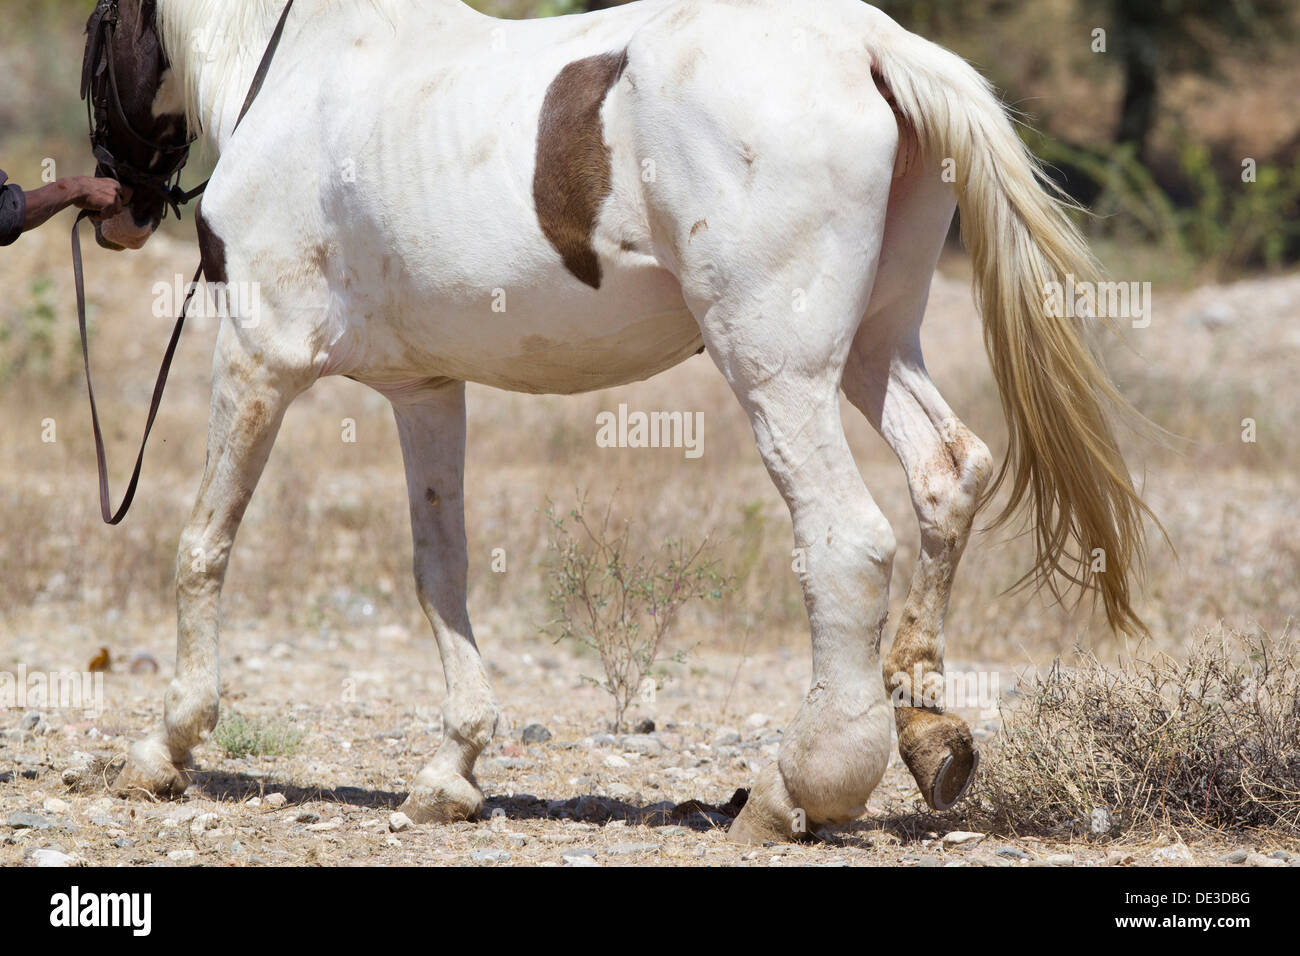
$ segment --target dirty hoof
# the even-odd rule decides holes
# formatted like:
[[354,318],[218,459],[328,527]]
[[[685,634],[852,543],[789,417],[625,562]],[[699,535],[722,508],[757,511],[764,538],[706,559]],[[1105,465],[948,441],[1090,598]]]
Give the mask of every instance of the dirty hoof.
[[960,801],[972,784],[979,761],[979,754],[968,726],[955,716],[900,706],[896,711],[900,753],[918,785],[927,804],[935,811],[946,811]]
[[[788,842],[802,837],[807,829],[806,823],[793,805],[776,762],[764,768],[727,832],[727,840],[734,843],[753,844]],[[732,797],[734,804],[740,794]]]
[[110,792],[118,796],[140,799],[176,799],[183,795],[191,781],[188,773],[180,766],[171,761],[165,747],[156,741],[146,740],[135,744],[129,752],[126,764],[109,787]]
[[399,809],[415,823],[449,823],[473,819],[479,815],[484,805],[484,795],[473,782],[457,774],[436,774],[424,771],[416,779],[410,793]]

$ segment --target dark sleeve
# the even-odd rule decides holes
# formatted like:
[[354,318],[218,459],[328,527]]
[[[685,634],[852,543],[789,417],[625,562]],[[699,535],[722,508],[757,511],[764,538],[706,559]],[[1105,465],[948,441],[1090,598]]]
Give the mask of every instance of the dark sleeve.
[[22,189],[14,184],[6,184],[7,175],[0,169],[0,246],[5,246],[14,242],[23,231],[26,215],[26,198]]

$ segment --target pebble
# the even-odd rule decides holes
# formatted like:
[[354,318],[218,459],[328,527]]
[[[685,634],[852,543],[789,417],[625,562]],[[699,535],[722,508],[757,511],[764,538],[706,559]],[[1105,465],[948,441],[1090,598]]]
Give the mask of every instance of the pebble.
[[607,795],[612,799],[627,803],[639,802],[639,795],[633,787],[620,783],[613,783],[606,788]]
[[503,849],[486,849],[471,851],[471,858],[474,862],[486,864],[503,864],[509,862],[511,858],[510,853]]
[[401,812],[393,812],[389,818],[389,830],[395,833],[403,832],[410,829],[413,825],[412,820],[405,814]]
[[994,852],[996,856],[1018,860],[1026,860],[1030,859],[1030,855],[1015,847],[1007,846],[996,848]]
[[175,850],[167,853],[167,858],[172,861],[178,863],[187,863],[192,862],[196,859],[197,855],[194,850],[184,849],[186,850]]
[[603,763],[605,767],[612,769],[624,769],[630,766],[629,762],[623,757],[616,754],[612,754],[605,757]]
[[613,845],[606,850],[607,855],[614,856],[622,856],[652,854],[660,853],[661,845],[653,843],[622,843]]
[[37,867],[65,867],[76,866],[79,862],[77,858],[62,851],[46,848],[34,850],[29,856],[29,865]]
[[524,727],[521,733],[521,741],[526,744],[533,744],[544,743],[552,739],[553,736],[550,730],[543,725],[538,723],[533,723]]
[[33,813],[19,811],[12,814],[7,818],[6,825],[15,830],[24,829],[34,829],[41,830],[53,828],[54,824],[50,820]]
[[196,836],[202,835],[205,831],[213,829],[217,827],[220,819],[216,813],[209,812],[199,814],[194,817],[190,824],[191,833]]
[[595,858],[593,851],[570,851],[564,853],[562,857],[562,865],[569,867],[598,867],[600,865]]
[[525,834],[512,832],[504,835],[504,841],[510,846],[517,849],[522,848],[527,845],[528,839]]
[[264,801],[267,806],[277,809],[283,807],[287,804],[287,799],[283,793],[276,792],[265,797]]
[[1046,857],[1044,862],[1049,866],[1066,867],[1070,867],[1075,865],[1075,860],[1073,856],[1068,854],[1054,854]]
[[1246,859],[1245,864],[1252,867],[1279,867],[1286,866],[1286,862],[1282,860],[1270,857],[1257,853],[1249,853]]
[[65,787],[75,787],[88,781],[92,775],[94,764],[94,759],[92,755],[85,752],[78,751],[73,753],[71,763],[61,771],[60,778]]
[[1231,851],[1220,857],[1221,862],[1229,864],[1240,864],[1245,863],[1249,855],[1249,851],[1243,848],[1239,848]]
[[734,728],[730,727],[720,727],[715,732],[710,742],[713,747],[736,745],[740,743],[741,739],[740,733]]
[[1192,855],[1186,847],[1180,844],[1173,845],[1161,848],[1153,852],[1152,857],[1154,860],[1162,862],[1179,862],[1188,863],[1192,862]]
[[972,845],[977,843],[985,838],[985,834],[971,831],[953,831],[946,834],[943,838],[943,843],[950,846],[957,846]]
[[140,674],[155,673],[159,672],[159,665],[156,659],[151,655],[145,652],[141,652],[136,654],[131,660],[128,668],[130,673],[138,675]]
[[665,751],[665,747],[656,737],[645,734],[634,734],[618,738],[617,744],[622,750],[652,757],[662,755]]

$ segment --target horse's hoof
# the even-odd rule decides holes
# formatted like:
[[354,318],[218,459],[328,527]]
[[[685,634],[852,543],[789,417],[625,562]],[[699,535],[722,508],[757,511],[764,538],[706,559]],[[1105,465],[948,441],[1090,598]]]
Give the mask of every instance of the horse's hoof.
[[410,793],[399,809],[415,823],[449,823],[475,819],[481,812],[484,804],[483,794],[473,782],[457,774],[422,771],[415,781]]
[[941,812],[951,809],[968,791],[979,763],[979,754],[968,726],[957,717],[908,707],[898,707],[896,713],[900,753],[917,783],[926,802],[931,809]]
[[171,761],[165,747],[156,741],[146,740],[137,743],[130,750],[126,763],[109,788],[110,792],[118,796],[140,799],[176,799],[183,795],[191,781],[184,769]]
[[792,804],[776,762],[766,766],[760,774],[744,805],[730,826],[726,837],[729,842],[754,845],[767,843],[790,842],[807,827]]

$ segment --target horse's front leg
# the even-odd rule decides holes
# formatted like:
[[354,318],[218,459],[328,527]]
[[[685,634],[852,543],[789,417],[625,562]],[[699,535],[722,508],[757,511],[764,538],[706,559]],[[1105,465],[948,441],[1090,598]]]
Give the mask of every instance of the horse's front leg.
[[[194,509],[180,539],[177,561],[178,636],[175,674],[166,694],[163,728],[133,746],[112,789],[128,794],[178,797],[190,783],[185,769],[191,749],[217,724],[219,706],[218,641],[219,598],[236,532],[266,462],[288,404],[311,383],[308,369],[283,365],[284,350],[273,357],[242,335],[237,319],[223,318],[215,356],[206,466]],[[261,314],[259,324],[269,321]]]
[[475,761],[494,733],[498,712],[471,628],[466,605],[468,564],[463,487],[466,424],[463,382],[442,382],[414,396],[406,395],[393,402],[408,486],[413,544],[413,569],[420,602],[432,626],[443,664],[447,693],[443,708],[444,739],[430,762],[418,773],[402,809],[415,822],[447,822],[474,817],[482,809],[483,797],[472,772]]

